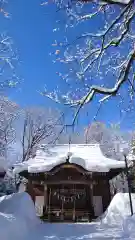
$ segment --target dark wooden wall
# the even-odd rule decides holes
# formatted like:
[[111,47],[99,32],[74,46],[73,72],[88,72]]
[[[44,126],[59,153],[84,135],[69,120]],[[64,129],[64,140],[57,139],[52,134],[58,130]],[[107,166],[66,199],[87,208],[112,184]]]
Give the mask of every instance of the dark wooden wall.
[[[85,188],[86,194],[86,198],[84,195],[84,200],[82,197],[82,200],[78,201],[76,207],[82,209],[84,208],[91,211],[92,201],[92,195],[95,196],[102,196],[103,210],[104,211],[105,211],[109,204],[111,200],[110,189],[109,183],[108,179],[106,180],[103,179],[93,184],[92,182],[88,185],[81,184],[75,185],[75,187],[81,189]],[[35,196],[45,195],[44,194],[44,186],[39,184],[33,184],[33,182],[29,179],[27,186],[27,190],[26,190],[31,196],[34,202],[35,202]],[[49,198],[49,193],[50,189],[55,192],[55,189],[62,188],[62,185],[50,185],[49,183],[47,192]],[[58,206],[60,205],[60,201],[54,197],[52,198],[51,196],[51,205]],[[68,188],[72,188],[74,187],[73,184],[69,183]],[[59,174],[59,178],[55,176],[58,182],[61,178]],[[68,172],[67,170],[67,174],[64,175],[64,180],[67,176],[68,178]],[[73,178],[76,179],[77,179],[77,175],[74,175]],[[51,181],[54,181],[54,177],[53,180]],[[71,179],[70,181],[72,181]],[[92,186],[92,190],[91,188]],[[71,175],[71,172],[70,173]],[[65,205],[66,207],[66,204]]]

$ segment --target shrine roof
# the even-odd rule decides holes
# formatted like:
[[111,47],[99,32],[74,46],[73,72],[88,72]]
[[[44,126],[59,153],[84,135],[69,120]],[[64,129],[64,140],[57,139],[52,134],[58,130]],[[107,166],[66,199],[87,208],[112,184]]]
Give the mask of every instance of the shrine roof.
[[98,144],[92,144],[88,145],[84,144],[72,144],[69,146],[68,144],[62,145],[48,146],[47,144],[44,149],[45,150],[41,149],[37,150],[35,158],[31,158],[27,161],[14,165],[14,173],[20,173],[24,171],[28,171],[30,173],[35,173],[46,172],[51,170],[58,165],[66,162],[68,158],[69,163],[75,164],[79,165],[85,169],[85,170],[93,172],[108,172],[112,169],[120,169],[125,167],[125,162],[105,157],[101,150],[100,145]]

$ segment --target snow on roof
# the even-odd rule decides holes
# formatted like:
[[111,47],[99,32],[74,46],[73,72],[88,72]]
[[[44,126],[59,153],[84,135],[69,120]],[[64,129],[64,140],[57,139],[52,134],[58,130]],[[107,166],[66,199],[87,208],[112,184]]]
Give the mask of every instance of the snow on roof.
[[36,156],[33,158],[31,158],[27,161],[14,165],[14,173],[19,173],[25,171],[25,170],[29,172],[29,173],[33,173],[49,171],[54,167],[62,163],[66,162],[68,156],[70,155],[69,162],[72,163],[77,164],[81,166],[85,169],[89,171],[98,172],[109,172],[110,170],[111,169],[122,168],[126,167],[124,161],[120,161],[112,159],[105,157],[101,151],[100,146],[99,144],[91,145],[77,144],[79,145],[71,144],[70,146],[66,144],[64,145],[58,145],[49,147],[47,144],[45,150],[41,149],[36,152]]

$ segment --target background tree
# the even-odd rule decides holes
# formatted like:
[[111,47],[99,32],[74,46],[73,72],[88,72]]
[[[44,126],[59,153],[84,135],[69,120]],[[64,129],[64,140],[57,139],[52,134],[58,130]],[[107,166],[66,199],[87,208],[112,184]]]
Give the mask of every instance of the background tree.
[[[1,123],[0,134],[1,132],[0,138],[0,146],[1,154],[4,160],[4,168],[8,171],[4,179],[0,181],[0,195],[7,194],[17,191],[19,186],[23,179],[19,175],[13,176],[11,167],[17,162],[23,161],[27,161],[29,158],[34,156],[38,147],[43,143],[47,144],[50,143],[55,144],[55,139],[61,128],[63,128],[63,115],[56,110],[32,107],[28,109],[21,109],[15,104],[11,102],[5,97],[1,97],[1,113],[0,117]],[[3,166],[0,162],[0,166],[3,167]],[[8,166],[10,168],[7,170]]]
[[37,150],[38,145],[44,143],[49,143],[53,142],[56,137],[57,139],[57,134],[59,130],[63,125],[62,115],[57,111],[49,109],[39,108],[29,108],[24,111],[22,118],[23,118],[22,131],[21,135],[22,153],[22,161],[26,161],[27,160],[34,155],[36,150]]
[[[12,161],[9,153],[12,151],[14,143],[15,143],[16,139],[16,132],[15,123],[17,119],[19,112],[19,108],[17,104],[11,101],[7,98],[3,96],[0,96],[0,171],[5,172],[6,172],[8,168],[12,163]],[[1,177],[0,182],[0,196],[14,192],[15,188],[15,184],[13,184],[13,182],[14,180],[9,177],[6,174],[3,180]]]
[[132,167],[130,169],[130,180],[132,191],[133,192],[135,192],[135,134],[134,131],[132,135],[131,148],[131,153],[133,157],[133,161],[134,159]]
[[102,122],[94,121],[89,126],[84,128],[85,129],[80,130],[80,128],[76,129],[74,130],[76,131],[71,131],[71,129],[65,128],[63,132],[60,135],[57,141],[58,144],[70,144],[68,143],[75,144],[99,144],[103,153],[106,157],[112,158],[120,160],[122,157],[122,155],[120,151],[121,146],[125,143],[131,143],[132,135],[133,133],[129,131],[122,131],[119,126],[120,125],[111,125],[106,126],[106,124]]
[[86,138],[86,142],[89,143],[99,143],[104,154],[108,157],[120,160],[122,156],[121,155],[120,149],[123,143],[124,145],[125,141],[126,143],[130,143],[132,138],[132,132],[125,131],[125,132],[121,130],[118,124],[114,125],[106,126],[104,123],[95,121],[89,125],[85,132]]
[[[0,95],[5,93],[9,88],[12,88],[16,86],[20,79],[19,78],[16,73],[16,67],[18,60],[17,52],[14,47],[12,38],[5,34],[6,29],[2,29],[0,33]],[[9,1],[4,0],[0,0],[0,13],[6,18],[10,18],[10,14],[6,11],[6,6],[8,2]]]
[[16,103],[15,103],[11,101],[7,98],[3,96],[1,96],[0,99],[0,154],[1,160],[0,167],[3,163],[5,166],[9,164],[8,153],[9,150],[12,144],[16,139],[15,121],[18,115],[18,110],[19,108]]
[[[119,124],[115,124],[107,127],[106,125],[100,122],[99,122],[94,121],[88,128],[86,132],[87,136],[87,143],[99,143],[101,148],[102,152],[106,157],[114,159],[121,160],[123,159],[123,156],[120,150],[124,143],[125,144],[131,144],[132,136],[133,138],[133,133],[131,132],[125,131],[121,131]],[[116,177],[111,180],[110,181],[110,187],[112,196],[117,192],[128,192],[128,188],[126,175],[125,174],[123,170],[117,177]],[[130,170],[133,171],[133,169]]]
[[5,94],[6,91],[10,88],[12,88],[16,86],[19,81],[19,77],[16,74],[16,69],[15,71],[17,60],[18,62],[17,56],[15,51],[13,51],[13,44],[12,39],[8,36],[4,34],[0,34],[0,94]]

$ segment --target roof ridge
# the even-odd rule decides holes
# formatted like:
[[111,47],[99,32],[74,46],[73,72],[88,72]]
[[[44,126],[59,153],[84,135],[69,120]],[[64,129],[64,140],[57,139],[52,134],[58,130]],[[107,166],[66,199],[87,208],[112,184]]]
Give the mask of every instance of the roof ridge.
[[[72,144],[67,143],[65,144],[57,144],[53,145],[54,146],[65,146],[72,145],[85,146],[97,146],[102,145],[104,144],[96,143],[92,144],[88,144],[82,143],[84,144],[71,143]],[[38,147],[47,146],[52,146],[51,144],[42,144]]]

